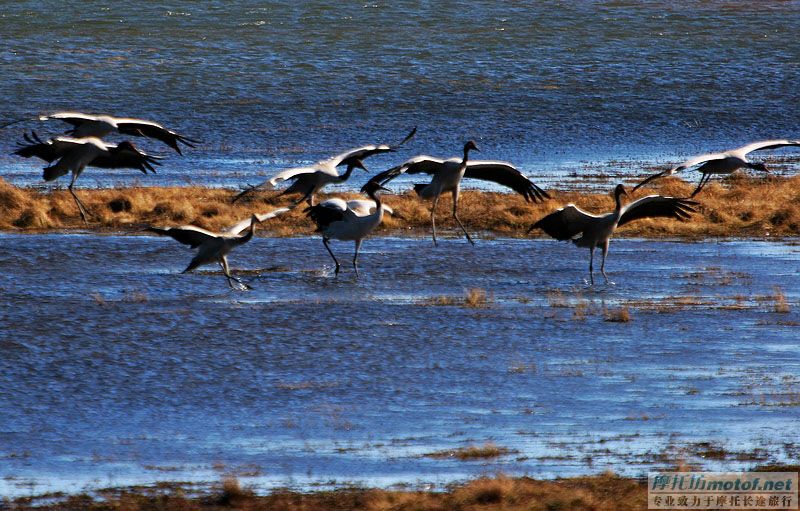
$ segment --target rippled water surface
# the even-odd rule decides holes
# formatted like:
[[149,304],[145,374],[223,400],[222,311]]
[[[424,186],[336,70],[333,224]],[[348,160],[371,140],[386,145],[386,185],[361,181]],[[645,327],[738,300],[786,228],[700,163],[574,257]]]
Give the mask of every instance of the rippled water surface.
[[[400,153],[367,162],[376,171],[414,154],[455,155],[467,137],[479,140],[485,158],[509,160],[537,178],[559,184],[594,172],[640,176],[643,166],[680,161],[687,155],[741,145],[752,140],[797,136],[800,70],[800,3],[793,1],[728,2],[724,1],[437,2],[404,0],[389,2],[208,1],[173,5],[149,2],[124,5],[99,0],[68,4],[48,0],[8,2],[0,13],[2,117],[10,120],[61,109],[105,112],[156,119],[205,143],[182,159],[172,154],[157,176],[143,177],[129,171],[110,173],[93,169],[80,179],[84,187],[139,182],[153,185],[195,183],[235,188],[282,167],[315,161],[347,148],[373,142],[399,140],[412,126],[419,125],[419,136]],[[2,156],[3,177],[17,183],[39,183],[40,163]],[[11,151],[23,128],[56,135],[62,126],[27,121],[2,130],[3,154]],[[163,146],[141,141],[149,150],[169,154]]]
[[[764,461],[797,461],[800,354],[797,343],[800,320],[800,249],[795,243],[746,241],[690,243],[615,239],[607,268],[615,285],[585,286],[587,252],[551,240],[481,239],[473,249],[462,239],[447,239],[434,251],[428,239],[369,238],[364,247],[359,280],[346,265],[338,279],[319,239],[258,238],[231,254],[232,265],[253,291],[230,291],[218,270],[180,275],[192,253],[169,239],[124,235],[0,235],[0,258],[0,495],[170,480],[215,481],[228,473],[260,488],[337,482],[437,484],[494,471],[541,476],[583,474],[609,469],[634,476],[681,458],[708,467],[743,468]],[[432,452],[487,442],[516,451],[494,460],[463,461],[422,457]],[[488,292],[485,307],[464,307],[465,289],[478,287]],[[729,453],[724,459],[703,459],[704,441]],[[353,244],[333,243],[334,250],[347,262]],[[607,321],[624,308],[630,313],[629,322]]]

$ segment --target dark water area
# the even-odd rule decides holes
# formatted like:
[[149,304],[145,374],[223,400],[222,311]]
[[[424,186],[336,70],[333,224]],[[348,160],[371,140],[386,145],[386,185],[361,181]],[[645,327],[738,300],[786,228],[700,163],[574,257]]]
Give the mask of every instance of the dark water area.
[[[692,154],[735,147],[754,140],[797,136],[800,66],[800,3],[793,1],[737,2],[725,1],[437,2],[419,1],[383,2],[268,2],[214,1],[170,6],[160,3],[122,4],[98,1],[67,4],[47,1],[7,3],[0,13],[0,96],[4,121],[60,110],[80,110],[150,118],[205,142],[182,159],[157,143],[139,141],[146,149],[171,156],[158,175],[145,178],[129,171],[109,172],[92,169],[80,178],[83,186],[202,184],[235,188],[284,167],[307,163],[365,143],[398,141],[412,126],[419,126],[418,137],[398,154],[370,160],[372,170],[381,170],[417,153],[447,157],[457,154],[465,139],[476,138],[483,149],[482,158],[508,160],[545,183],[582,182],[582,175],[603,171],[614,178],[640,176],[646,167],[676,162]],[[24,128],[55,136],[63,126],[30,121],[1,130],[3,178],[19,184],[38,184],[41,164],[9,157]]]
[[[305,488],[350,483],[384,486],[399,483],[430,487],[498,471],[542,477],[595,473],[608,469],[631,476],[683,460],[710,469],[740,469],[767,462],[796,462],[798,449],[800,282],[800,248],[793,242],[736,241],[691,243],[621,239],[613,241],[607,267],[615,285],[585,286],[587,251],[550,240],[482,239],[471,249],[463,239],[446,239],[434,250],[428,238],[378,238],[365,241],[358,280],[346,266],[337,279],[319,238],[257,238],[231,254],[231,266],[254,290],[230,291],[218,270],[180,275],[193,253],[169,239],[124,235],[55,234],[35,235],[0,234],[0,292],[0,494],[5,496],[172,480],[212,483],[229,473],[262,491],[280,485]],[[516,451],[496,459],[464,461],[422,455],[487,442]],[[481,288],[488,294],[485,307],[469,307],[460,302],[468,288]],[[332,243],[343,262],[351,255],[352,243]],[[624,308],[631,315],[628,322],[608,321]],[[702,456],[709,448],[723,451],[722,457]]]

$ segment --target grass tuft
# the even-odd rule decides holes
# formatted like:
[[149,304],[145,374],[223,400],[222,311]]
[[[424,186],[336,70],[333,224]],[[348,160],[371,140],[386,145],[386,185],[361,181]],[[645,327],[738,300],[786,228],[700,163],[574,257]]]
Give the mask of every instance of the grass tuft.
[[790,313],[790,306],[786,299],[785,295],[782,290],[779,286],[774,286],[774,305],[773,310],[777,313]]
[[447,450],[432,452],[423,456],[436,459],[441,459],[454,458],[462,461],[466,461],[482,459],[489,459],[519,452],[504,447],[498,446],[492,442],[488,442],[481,446],[470,446]]
[[626,307],[615,309],[606,309],[604,312],[604,321],[609,322],[628,323],[631,319],[629,309]]

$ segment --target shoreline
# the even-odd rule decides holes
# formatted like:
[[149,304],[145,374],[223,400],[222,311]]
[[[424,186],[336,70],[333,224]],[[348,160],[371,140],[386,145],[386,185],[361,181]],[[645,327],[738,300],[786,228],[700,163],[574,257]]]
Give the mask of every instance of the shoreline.
[[[512,477],[500,474],[455,482],[437,490],[425,487],[396,486],[387,488],[365,487],[344,483],[332,489],[304,491],[287,488],[276,488],[260,494],[256,489],[242,484],[235,477],[223,476],[218,483],[204,485],[175,481],[163,481],[150,485],[109,487],[78,494],[50,493],[0,500],[0,509],[5,504],[16,510],[47,510],[54,511],[123,509],[131,511],[151,511],[167,509],[195,510],[246,509],[264,509],[332,511],[368,510],[418,510],[480,509],[484,511],[544,510],[559,509],[592,509],[596,511],[611,511],[646,510],[648,505],[647,476],[626,477],[606,471],[597,474],[549,479],[541,479],[524,476]],[[750,472],[797,472],[800,467],[793,465],[755,466]],[[678,465],[669,470],[692,471],[688,466]]]
[[[75,190],[91,214],[89,225],[83,225],[72,197],[66,189],[42,190],[14,186],[0,179],[0,231],[22,233],[85,232],[111,233],[139,231],[150,225],[169,226],[192,224],[211,230],[222,229],[255,212],[264,213],[290,204],[289,197],[275,197],[276,191],[267,191],[256,194],[247,202],[230,204],[236,190],[200,187],[141,187]],[[701,203],[691,220],[651,219],[639,221],[620,228],[614,237],[699,240],[713,238],[739,238],[754,239],[792,238],[800,235],[800,176],[762,178],[736,174],[726,179],[712,181],[696,199]],[[459,215],[469,231],[487,235],[517,238],[545,238],[541,231],[526,232],[530,225],[543,216],[569,203],[594,214],[613,210],[613,199],[609,193],[582,193],[578,191],[547,190],[552,198],[540,204],[527,203],[518,194],[464,190],[459,203]],[[421,200],[410,191],[399,195],[385,195],[385,203],[395,209],[395,215],[387,215],[374,236],[430,236],[430,202]],[[294,210],[261,225],[259,231],[273,237],[306,236],[314,233],[313,223],[305,217],[303,204]],[[655,193],[680,197],[689,195],[696,185],[673,177],[664,179],[657,187],[640,190],[630,200]],[[451,215],[451,197],[443,197],[437,209],[437,226],[443,236],[460,237]],[[363,198],[359,193],[319,195],[317,202],[332,197]]]

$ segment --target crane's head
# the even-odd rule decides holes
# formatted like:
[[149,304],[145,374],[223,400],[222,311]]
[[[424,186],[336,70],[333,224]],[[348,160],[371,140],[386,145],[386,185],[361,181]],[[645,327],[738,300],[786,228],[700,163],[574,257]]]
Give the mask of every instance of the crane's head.
[[119,143],[113,151],[116,152],[129,151],[138,153],[137,149],[132,142],[126,140]]
[[614,191],[614,195],[616,199],[617,199],[623,195],[628,195],[628,194],[626,190],[622,184],[618,184],[615,188]]
[[368,172],[368,170],[360,159],[355,159],[350,162],[350,166],[354,168],[358,168]]
[[391,190],[388,189],[379,184],[379,182],[374,180],[370,180],[361,188],[361,192],[366,194],[372,197],[378,192],[387,192],[391,193]]
[[769,171],[764,163],[751,163],[747,166],[752,169],[764,172],[769,173]]
[[480,152],[476,144],[473,140],[470,140],[465,144],[464,148],[464,152],[466,153],[471,150],[477,151]]

